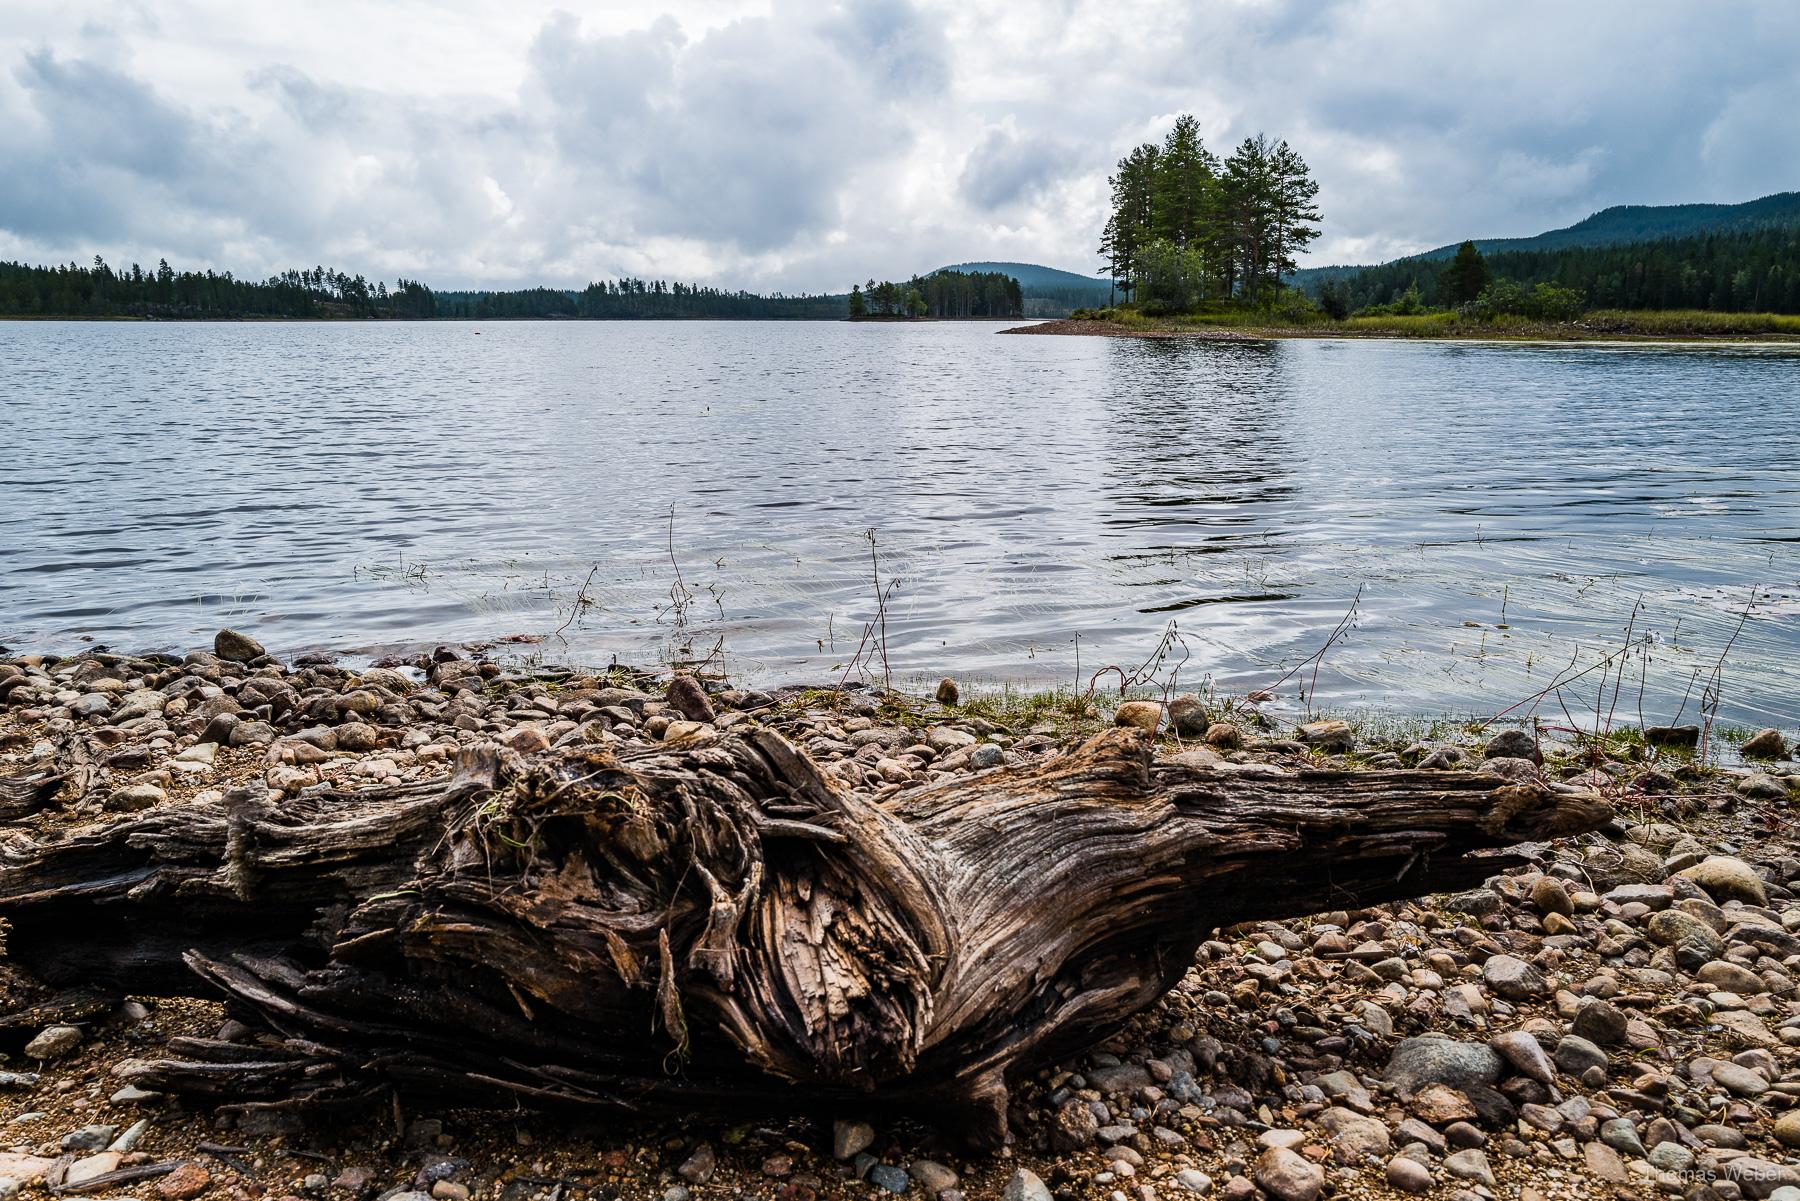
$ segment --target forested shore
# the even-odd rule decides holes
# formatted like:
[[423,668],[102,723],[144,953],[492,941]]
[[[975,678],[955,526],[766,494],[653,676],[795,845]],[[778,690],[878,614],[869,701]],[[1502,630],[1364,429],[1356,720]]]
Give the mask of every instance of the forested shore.
[[1577,292],[1592,308],[1632,310],[1704,310],[1733,313],[1800,314],[1800,227],[1774,228],[1602,246],[1508,251],[1479,255],[1472,244],[1449,259],[1407,259],[1361,269],[1339,281],[1325,281],[1316,288],[1322,304],[1354,312],[1378,305],[1404,304],[1409,290],[1421,308],[1452,307],[1475,299],[1466,290],[1467,265],[1476,256],[1485,263],[1486,279],[1506,279],[1527,290],[1544,284]]
[[287,271],[262,281],[235,278],[230,272],[173,270],[165,259],[149,272],[137,264],[117,271],[97,256],[92,265],[39,266],[16,262],[0,262],[0,317],[41,317],[180,319],[288,318],[293,319],[637,319],[680,318],[768,319],[842,319],[848,311],[845,295],[766,295],[633,277],[591,283],[579,291],[544,287],[506,291],[435,291],[421,282],[402,278],[394,286],[322,267]]
[[394,286],[322,267],[288,271],[261,281],[238,279],[228,272],[173,270],[165,260],[148,272],[137,264],[117,271],[97,256],[92,265],[38,266],[14,262],[0,263],[0,316],[112,319],[527,319],[628,320],[661,319],[832,320],[870,316],[931,318],[1016,317],[1024,313],[1020,282],[1001,273],[941,270],[900,283],[871,281],[838,294],[764,294],[632,277],[591,283],[581,290],[540,287],[512,290],[434,290],[421,282],[402,278]]

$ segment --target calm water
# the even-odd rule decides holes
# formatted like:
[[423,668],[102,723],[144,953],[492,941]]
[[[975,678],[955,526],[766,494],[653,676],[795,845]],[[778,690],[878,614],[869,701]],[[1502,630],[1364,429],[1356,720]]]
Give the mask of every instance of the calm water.
[[[1269,685],[1321,645],[1361,589],[1357,620],[1318,673],[1320,700],[1421,713],[1491,710],[1545,686],[1572,659],[1620,646],[1628,621],[1658,641],[1632,663],[1620,710],[1667,719],[1696,674],[1715,663],[1754,592],[1758,599],[1726,662],[1724,716],[1743,722],[1800,720],[1790,666],[1800,643],[1800,474],[1795,402],[1800,356],[1769,348],[1584,347],[1317,341],[1226,345],[998,335],[993,325],[551,324],[433,325],[0,323],[0,642],[13,649],[73,650],[84,638],[131,650],[200,647],[222,623],[249,629],[274,650],[372,654],[441,641],[562,634],[501,649],[553,660],[650,662],[686,641],[757,681],[835,679],[874,611],[869,538],[891,592],[885,641],[895,676],[1069,684],[1106,662],[1137,664],[1175,622],[1185,682],[1241,691]],[[673,612],[670,538],[690,602]],[[1592,704],[1595,674],[1568,692],[1569,708]]]

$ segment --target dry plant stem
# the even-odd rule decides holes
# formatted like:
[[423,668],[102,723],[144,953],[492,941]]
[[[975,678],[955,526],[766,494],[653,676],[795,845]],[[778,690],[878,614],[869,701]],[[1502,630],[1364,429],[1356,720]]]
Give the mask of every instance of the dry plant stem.
[[878,627],[876,646],[881,659],[884,691],[892,693],[891,670],[888,659],[886,621],[887,598],[882,589],[879,574],[879,561],[877,547],[876,531],[871,528],[866,533],[870,551],[871,567],[871,578],[877,602],[876,620]]
[[1160,682],[1162,704],[1166,709],[1178,684],[1180,672],[1191,657],[1191,652],[1175,621],[1171,620],[1154,648],[1142,663],[1130,671],[1117,664],[1109,664],[1093,673],[1080,700],[1083,710],[1091,703],[1100,678],[1115,673],[1119,680],[1119,695],[1124,698],[1131,688],[1148,683],[1157,683],[1164,666],[1177,647],[1181,652],[1181,659],[1174,664],[1168,676]]
[[864,665],[879,657],[884,692],[892,693],[891,674],[887,650],[886,622],[887,602],[900,581],[892,579],[884,588],[880,581],[875,530],[869,529],[863,534],[870,546],[872,582],[876,604],[876,615],[866,622],[856,652],[846,664],[834,691],[840,698],[851,671],[858,671],[866,681],[869,675]]
[[567,618],[557,627],[552,636],[560,636],[582,611],[584,607],[592,603],[587,594],[587,590],[598,570],[598,564],[591,567],[571,606],[571,610]]
[[232,793],[223,803],[151,810],[40,842],[19,835],[0,845],[0,915],[12,924],[11,959],[53,985],[138,994],[220,995],[283,1039],[276,1044],[175,1040],[172,1058],[136,1064],[128,1075],[140,1085],[253,1108],[366,1103],[396,1089],[450,1102],[768,1110],[857,1105],[909,1109],[991,1145],[1006,1139],[1007,1080],[1102,1039],[1176,983],[1212,928],[1471,885],[1504,864],[1483,850],[1595,828],[1611,815],[1601,799],[1466,772],[1301,770],[1157,759],[1140,732],[1116,729],[1036,766],[988,772],[901,793],[881,803],[845,789],[774,732],[757,728],[623,756],[585,747],[527,759],[490,745],[465,750],[450,781],[268,801],[260,787]]
[[1312,669],[1309,685],[1302,690],[1308,713],[1312,713],[1312,697],[1316,695],[1317,678],[1320,667],[1330,649],[1353,628],[1359,615],[1361,594],[1364,586],[1359,585],[1345,614],[1332,629],[1323,645],[1314,653],[1293,666],[1266,690],[1259,690],[1272,694],[1310,664]]
[[1742,631],[1754,606],[1757,589],[1753,588],[1737,623],[1714,665],[1702,694],[1702,709],[1704,718],[1700,742],[1703,757],[1710,754],[1710,736],[1723,695],[1723,668],[1729,655]]

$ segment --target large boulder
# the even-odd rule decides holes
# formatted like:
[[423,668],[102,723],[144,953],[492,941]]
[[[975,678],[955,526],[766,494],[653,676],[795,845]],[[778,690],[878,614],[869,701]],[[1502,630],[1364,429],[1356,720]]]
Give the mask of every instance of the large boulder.
[[1757,906],[1765,906],[1768,900],[1764,882],[1754,869],[1741,859],[1725,856],[1710,856],[1680,874],[1700,885],[1716,902],[1722,903],[1733,899]]
[[1490,1085],[1499,1078],[1503,1065],[1500,1055],[1486,1044],[1459,1041],[1439,1036],[1422,1036],[1405,1039],[1396,1046],[1388,1062],[1384,1078],[1404,1096],[1409,1097],[1428,1084],[1435,1083],[1466,1091],[1470,1085]]
[[266,653],[261,644],[249,636],[230,629],[222,629],[215,635],[214,652],[221,659],[236,662],[247,662],[260,658]]
[[1672,909],[1653,914],[1645,925],[1646,933],[1656,943],[1673,948],[1678,965],[1685,971],[1696,971],[1710,961],[1720,958],[1724,950],[1723,940],[1706,922],[1682,910]]

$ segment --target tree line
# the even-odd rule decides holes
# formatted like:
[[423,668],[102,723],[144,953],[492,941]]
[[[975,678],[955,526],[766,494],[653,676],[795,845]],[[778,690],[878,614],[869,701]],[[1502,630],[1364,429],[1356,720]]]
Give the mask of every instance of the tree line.
[[91,265],[42,266],[0,261],[0,316],[35,316],[203,318],[230,317],[355,317],[422,318],[436,315],[432,291],[416,281],[399,279],[391,290],[386,283],[319,267],[287,271],[263,281],[239,280],[228,272],[174,271],[164,258],[151,272],[134,263],[127,269],[115,270],[97,255]]
[[1301,156],[1284,141],[1271,141],[1262,134],[1246,138],[1223,160],[1205,147],[1196,118],[1183,113],[1161,144],[1144,143],[1123,157],[1111,179],[1111,208],[1099,249],[1114,284],[1146,311],[1180,311],[1209,300],[1270,301],[1282,289],[1284,276],[1296,269],[1296,257],[1318,234],[1317,186]]
[[1314,289],[1321,307],[1335,315],[1374,311],[1399,312],[1449,308],[1523,312],[1534,317],[1532,296],[1544,298],[1573,295],[1586,307],[1604,309],[1800,313],[1800,225],[1606,246],[1500,252],[1485,256],[1467,241],[1450,260],[1409,259],[1366,268],[1340,281],[1325,281]]
[[0,316],[193,319],[276,318],[320,319],[541,318],[602,319],[696,318],[779,319],[841,319],[847,314],[844,295],[769,295],[631,278],[592,283],[580,291],[542,287],[507,291],[434,291],[420,282],[400,278],[393,286],[321,267],[286,271],[262,281],[238,279],[228,272],[174,271],[164,259],[151,272],[134,263],[129,269],[114,270],[97,256],[92,265],[41,266],[0,261]]
[[686,284],[628,277],[616,280],[596,282],[579,291],[539,288],[505,291],[447,291],[437,293],[438,316],[455,318],[632,319],[842,319],[847,312],[844,295],[766,295]]
[[867,281],[865,285],[853,285],[848,300],[848,314],[853,320],[871,316],[963,318],[986,317],[1018,317],[1024,313],[1023,291],[1017,279],[1000,272],[968,272],[946,269],[921,277],[916,275],[904,283]]

